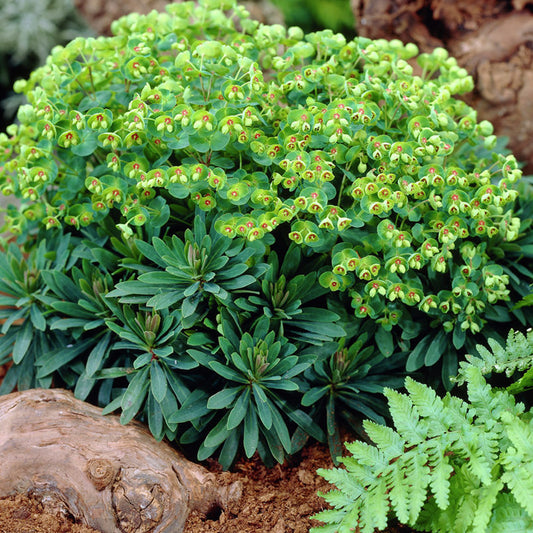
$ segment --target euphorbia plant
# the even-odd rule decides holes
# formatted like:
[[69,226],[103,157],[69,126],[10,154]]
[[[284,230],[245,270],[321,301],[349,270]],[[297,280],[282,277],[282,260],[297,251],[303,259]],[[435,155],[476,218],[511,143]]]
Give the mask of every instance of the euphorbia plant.
[[[20,122],[0,136],[0,189],[21,199],[22,209],[9,208],[5,224],[37,267],[31,280],[21,281],[21,258],[13,247],[2,261],[4,303],[15,307],[24,324],[5,323],[0,353],[6,358],[14,345],[16,358],[3,388],[61,383],[74,388],[78,395],[108,405],[106,412],[121,407],[124,422],[141,412],[156,436],[175,438],[181,423],[189,425],[179,432],[183,443],[202,441],[202,458],[222,447],[223,464],[229,465],[239,448],[279,460],[302,444],[302,434],[325,436],[309,414],[322,419],[317,401],[343,402],[342,393],[379,362],[375,391],[390,383],[399,359],[406,358],[408,371],[442,362],[444,378],[455,371],[458,350],[492,320],[509,321],[512,302],[527,294],[527,265],[516,263],[514,273],[502,258],[526,257],[530,250],[514,244],[528,215],[528,204],[515,213],[516,183],[521,174],[514,157],[499,150],[489,122],[477,123],[475,111],[451,95],[471,90],[473,81],[442,49],[418,57],[423,73],[416,77],[408,61],[419,53],[414,45],[358,38],[350,42],[328,30],[306,35],[298,28],[259,25],[231,0],[206,0],[169,5],[167,12],[128,16],[113,23],[114,37],[76,40],[53,51],[46,65],[15,86],[29,98],[18,114]],[[355,324],[364,323],[371,346],[384,357],[355,358],[334,369]],[[337,389],[325,395],[315,389],[320,383]]]

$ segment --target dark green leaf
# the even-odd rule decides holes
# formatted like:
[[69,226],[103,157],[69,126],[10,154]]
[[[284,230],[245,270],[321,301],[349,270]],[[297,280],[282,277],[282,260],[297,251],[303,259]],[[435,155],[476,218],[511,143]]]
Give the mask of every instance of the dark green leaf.
[[162,440],[164,434],[163,429],[163,416],[161,408],[159,402],[154,398],[153,394],[149,393],[147,398],[146,407],[147,416],[148,420],[148,424],[150,431],[154,437],[158,441]]
[[227,429],[227,421],[229,414],[226,414],[210,432],[209,432],[204,441],[204,445],[210,448],[214,448],[218,446],[224,442],[231,434],[233,432]]
[[236,429],[229,434],[223,445],[219,455],[218,460],[224,470],[228,470],[231,466],[234,460],[238,450],[241,438],[241,429]]
[[147,305],[157,310],[167,309],[183,298],[183,291],[166,291],[155,295],[147,301]]
[[53,350],[41,357],[37,363],[39,369],[36,377],[41,378],[49,375],[70,362],[75,358],[90,348],[94,343],[94,339],[90,338],[82,341],[78,341],[75,345],[70,345],[58,350]]
[[252,284],[256,281],[256,277],[249,275],[243,275],[238,277],[231,280],[225,281],[222,284],[225,289],[230,290],[234,290],[243,288],[248,286]]
[[167,392],[168,385],[165,373],[163,369],[160,364],[155,361],[150,365],[150,386],[151,392],[158,403],[162,402]]
[[456,350],[450,349],[443,355],[442,366],[442,382],[446,390],[450,390],[453,385],[450,378],[457,375],[458,365],[458,356]]
[[426,355],[427,349],[433,338],[433,335],[427,335],[420,341],[412,351],[409,356],[406,363],[406,372],[413,372],[418,370],[423,367]]
[[429,345],[425,357],[424,362],[425,366],[431,366],[440,360],[448,345],[449,339],[446,333],[442,330],[437,333],[437,334]]
[[246,456],[249,458],[256,452],[259,438],[259,433],[257,417],[256,411],[253,409],[248,409],[244,421],[244,427],[243,444]]
[[77,381],[75,386],[74,393],[75,397],[81,400],[85,400],[87,398],[97,381],[95,378],[89,377],[84,371],[79,377]]
[[14,364],[19,364],[22,360],[26,354],[29,348],[33,338],[33,330],[31,322],[29,320],[25,320],[24,324],[22,326],[19,331],[14,343],[12,356]]
[[466,331],[461,329],[459,322],[456,322],[453,332],[453,344],[457,350],[462,348],[465,342],[466,338]]
[[44,331],[46,327],[46,320],[43,314],[39,308],[37,304],[32,304],[30,307],[30,318],[32,323],[35,328],[41,331]]
[[233,387],[229,388],[226,388],[220,391],[209,398],[207,405],[210,409],[225,409],[229,407],[242,390],[242,387]]
[[391,331],[386,330],[380,326],[375,333],[375,337],[377,345],[380,351],[385,357],[389,357],[393,353],[394,349],[394,342],[393,337]]
[[182,314],[184,318],[188,317],[194,314],[198,305],[200,299],[196,298],[185,298],[187,299],[183,300],[181,308]]
[[311,406],[319,400],[328,392],[329,388],[327,385],[322,387],[315,387],[306,392],[302,398],[301,403],[305,406]]
[[203,396],[198,399],[194,400],[196,397],[191,395],[194,401],[184,403],[180,409],[173,415],[169,418],[171,423],[179,423],[193,421],[199,419],[210,412],[210,410],[207,406],[207,400],[205,396]]
[[241,383],[246,383],[247,379],[239,373],[233,369],[226,366],[217,361],[210,361],[209,365],[216,373],[227,379],[231,381],[235,381]]
[[289,455],[291,451],[291,441],[288,429],[284,420],[278,410],[275,406],[271,405],[271,409],[273,421],[273,427],[283,447]]
[[252,385],[254,396],[255,403],[257,408],[257,413],[265,429],[270,430],[272,423],[272,414],[268,404],[267,399],[265,393],[261,390],[260,386],[254,383]]
[[270,452],[274,458],[279,464],[283,463],[285,459],[285,455],[283,451],[283,446],[280,441],[276,432],[270,431],[264,431],[262,428],[262,432],[267,442],[268,448]]
[[250,388],[246,387],[235,403],[234,407],[233,407],[229,413],[227,427],[229,429],[233,429],[240,425],[246,414],[250,406]]
[[123,411],[120,417],[121,424],[125,424],[132,420],[137,413],[139,411],[148,391],[150,380],[149,382],[148,375],[149,367],[145,367],[135,374],[124,393],[120,404]]
[[82,135],[79,144],[70,147],[70,149],[74,154],[82,157],[86,157],[90,155],[95,151],[98,146],[98,132],[89,132]]

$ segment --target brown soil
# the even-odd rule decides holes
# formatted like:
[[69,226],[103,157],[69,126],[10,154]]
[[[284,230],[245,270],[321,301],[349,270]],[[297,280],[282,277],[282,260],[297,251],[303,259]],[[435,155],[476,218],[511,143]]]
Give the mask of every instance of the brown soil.
[[310,527],[319,523],[310,519],[311,516],[325,507],[325,503],[317,494],[318,490],[326,491],[331,487],[325,480],[316,474],[316,468],[332,468],[332,463],[328,453],[324,446],[312,445],[303,450],[300,458],[287,465],[267,468],[257,459],[237,462],[232,472],[222,472],[215,462],[207,466],[216,473],[220,483],[224,484],[240,480],[244,483],[243,498],[239,505],[222,512],[219,517],[203,517],[194,512],[190,514],[184,533],[211,532],[227,533],[238,532],[306,533]]
[[45,512],[42,503],[30,496],[22,495],[17,495],[8,498],[0,499],[0,533],[93,533],[95,530],[86,526],[73,523],[67,516],[55,515]]
[[[323,445],[314,444],[305,448],[300,455],[289,464],[268,469],[256,458],[238,461],[232,472],[223,472],[216,461],[208,462],[207,467],[216,474],[219,483],[225,485],[241,479],[244,486],[243,497],[239,505],[212,516],[203,516],[194,511],[190,515],[183,533],[307,533],[310,527],[320,525],[309,517],[325,508],[326,504],[317,494],[318,491],[327,491],[332,487],[322,478],[315,473],[318,468],[332,468],[332,463],[327,448]],[[52,514],[33,496],[17,495],[9,498],[0,499],[0,533],[96,533],[94,529],[75,523],[70,516]],[[411,529],[400,526],[391,526],[386,533],[410,533]]]

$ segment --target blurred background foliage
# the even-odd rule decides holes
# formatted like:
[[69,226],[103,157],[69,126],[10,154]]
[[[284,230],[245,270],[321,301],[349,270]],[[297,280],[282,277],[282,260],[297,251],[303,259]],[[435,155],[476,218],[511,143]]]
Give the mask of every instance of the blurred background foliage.
[[303,28],[305,32],[310,32],[326,28],[329,28],[336,32],[340,32],[351,38],[355,35],[355,23],[349,0],[273,0],[273,2],[282,12],[287,26],[299,26]]
[[18,107],[22,102],[23,97],[12,92],[13,83],[19,78],[27,78],[33,70],[44,63],[51,49],[56,45],[65,43],[81,35],[86,36],[92,33],[87,23],[74,6],[71,0],[0,0],[0,125],[2,129],[13,120]]

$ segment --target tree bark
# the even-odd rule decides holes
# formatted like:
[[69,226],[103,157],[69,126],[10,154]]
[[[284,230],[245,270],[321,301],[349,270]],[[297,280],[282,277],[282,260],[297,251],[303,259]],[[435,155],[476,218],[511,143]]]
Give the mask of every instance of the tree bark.
[[213,475],[204,468],[189,461],[164,442],[157,442],[141,424],[133,422],[123,427],[116,416],[102,416],[101,409],[76,399],[70,392],[58,389],[46,390],[34,389],[0,396],[0,497],[21,493],[30,493],[39,498],[48,509],[71,515],[82,523],[105,533],[178,533],[182,531],[189,512],[195,510],[208,514],[235,502],[240,498],[242,490],[240,483],[224,486],[216,486]]

